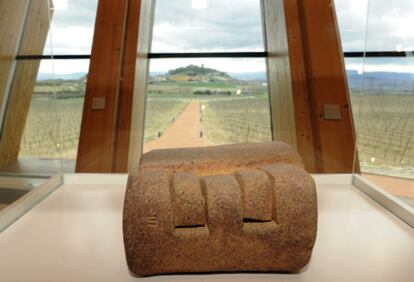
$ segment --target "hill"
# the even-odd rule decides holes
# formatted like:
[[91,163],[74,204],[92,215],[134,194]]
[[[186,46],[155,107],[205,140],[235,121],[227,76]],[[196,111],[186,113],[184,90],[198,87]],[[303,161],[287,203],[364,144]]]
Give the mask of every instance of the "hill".
[[414,74],[410,73],[381,72],[367,72],[362,75],[358,74],[358,72],[353,70],[347,70],[348,83],[350,90],[376,90],[380,93],[387,94],[398,91],[407,92],[412,92],[414,88]]
[[153,81],[186,81],[209,82],[219,82],[238,81],[234,78],[228,74],[211,68],[205,68],[204,65],[200,66],[192,65],[187,66],[178,68],[170,71],[166,74],[162,74],[149,78]]

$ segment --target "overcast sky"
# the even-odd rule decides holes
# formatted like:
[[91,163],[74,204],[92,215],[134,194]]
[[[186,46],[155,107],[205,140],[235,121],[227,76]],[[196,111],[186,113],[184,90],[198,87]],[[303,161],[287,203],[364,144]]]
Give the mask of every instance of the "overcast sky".
[[[264,47],[260,0],[157,0],[154,23],[152,52],[194,52],[229,51],[263,51]],[[414,50],[414,34],[412,30],[414,23],[414,0],[369,0],[339,0],[335,0],[343,47],[344,51],[360,51],[365,49],[370,51],[387,50]],[[54,0],[55,6],[51,30],[53,54],[89,54],[93,35],[94,22],[97,5],[97,0]],[[157,60],[152,63],[151,71],[165,71],[188,63],[202,64],[230,72],[246,72],[265,71],[265,65],[263,60],[211,60]],[[382,70],[393,71],[407,71],[414,72],[414,65],[413,60],[405,59],[398,62],[389,60],[367,60],[366,71]],[[60,73],[87,72],[88,67],[87,61],[67,62],[55,62],[55,72]],[[361,60],[349,60],[348,68],[361,69]],[[40,72],[50,72],[50,63],[43,63]],[[50,40],[45,50],[46,54],[51,53]]]

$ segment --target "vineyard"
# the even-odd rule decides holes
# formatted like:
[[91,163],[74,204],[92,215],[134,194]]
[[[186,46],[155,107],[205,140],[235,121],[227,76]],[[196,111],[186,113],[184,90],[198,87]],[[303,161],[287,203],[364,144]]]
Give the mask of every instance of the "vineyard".
[[[266,87],[260,82],[225,81],[221,82],[154,82],[149,85],[146,112],[144,142],[157,139],[185,108],[191,100],[198,100],[201,105],[203,134],[211,143],[218,144],[267,141],[272,140],[269,100],[266,94]],[[362,171],[367,172],[414,178],[414,95],[408,91],[389,90],[385,96],[380,89],[352,90],[351,96],[357,139],[358,155]],[[44,83],[36,88],[39,94],[35,94],[31,105],[21,146],[20,157],[27,158],[60,158],[57,143],[61,147],[62,158],[75,159],[77,152],[84,99],[70,93],[71,98],[51,99],[46,92],[48,84]],[[72,85],[60,87],[69,89],[79,90]],[[62,88],[58,95],[65,93]],[[242,95],[235,95],[239,90]],[[230,95],[224,94],[230,91]]]
[[[75,159],[77,154],[83,106],[83,98],[62,99],[42,98],[35,97],[32,102],[28,116],[24,133],[21,145],[19,158],[38,158],[42,159],[53,158],[60,158],[60,154],[57,145],[59,144],[62,154],[62,158],[69,159]],[[148,99],[147,104],[147,112],[145,126],[145,142],[155,139],[158,133],[164,131],[178,114],[184,109],[187,103],[179,100],[163,99]]]
[[60,156],[57,144],[60,146],[63,158],[67,158],[72,159],[76,158],[79,137],[83,106],[83,98],[65,99],[41,98],[35,97],[32,102],[28,116],[20,150],[20,157],[25,158],[60,158]]
[[235,143],[272,141],[269,100],[266,95],[260,97],[240,98],[226,99],[207,102],[203,113],[204,131],[207,138],[214,143],[218,144]]
[[414,178],[414,95],[371,95],[355,93],[351,96],[357,137],[358,153],[361,167],[364,172],[368,172]]
[[145,119],[144,143],[151,141],[159,137],[165,130],[174,120],[186,106],[189,103],[182,100],[174,99],[162,99],[150,98],[147,100],[146,107],[147,107]]

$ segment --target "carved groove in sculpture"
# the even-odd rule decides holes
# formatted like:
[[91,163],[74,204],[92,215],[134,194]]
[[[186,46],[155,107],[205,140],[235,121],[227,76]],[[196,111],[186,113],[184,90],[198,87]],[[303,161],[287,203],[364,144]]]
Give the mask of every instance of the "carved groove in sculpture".
[[124,209],[124,239],[127,259],[130,270],[135,274],[144,276],[163,273],[196,272],[272,271],[297,272],[309,262],[316,236],[317,220],[317,203],[315,185],[310,175],[306,173],[297,154],[284,143],[266,143],[222,146],[208,148],[163,150],[155,151],[142,156],[139,172],[129,177]]

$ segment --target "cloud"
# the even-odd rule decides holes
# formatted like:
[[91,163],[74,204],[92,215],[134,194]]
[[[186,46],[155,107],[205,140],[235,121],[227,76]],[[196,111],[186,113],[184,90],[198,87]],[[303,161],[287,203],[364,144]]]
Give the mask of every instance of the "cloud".
[[414,34],[410,31],[414,25],[414,1],[409,0],[335,0],[336,11],[341,33],[341,37],[344,51],[395,51],[400,48],[406,51],[410,51],[414,50]]
[[53,54],[89,54],[91,50],[98,0],[67,0],[64,2],[56,2],[62,9],[54,9],[52,16],[51,27],[45,47],[44,54],[51,54],[53,49]]
[[226,51],[264,51],[264,45],[260,0],[241,0],[236,2],[229,0],[209,0],[206,8],[202,9],[192,9],[192,0],[157,0],[155,13],[153,37],[152,52],[203,52]]
[[[194,9],[193,0],[156,0],[157,5],[154,22],[152,52],[202,52],[235,51],[264,51],[264,44],[260,0],[207,0],[206,8],[203,1],[203,9]],[[401,49],[405,51],[414,49],[414,34],[411,30],[414,25],[414,0],[334,0],[340,29],[342,43],[344,51],[377,51]],[[66,10],[55,10],[52,22],[52,32],[54,54],[89,54],[92,43],[94,24],[98,0],[68,0],[68,6]],[[391,65],[388,59],[374,61],[373,65]],[[395,60],[393,70],[399,65],[408,65],[401,61]],[[250,63],[249,68],[259,69],[263,66],[254,67]],[[50,43],[44,53],[50,53]],[[411,69],[406,66],[403,69]]]
[[54,10],[52,18],[52,25],[59,27],[65,27],[63,26],[73,25],[89,27],[93,29],[96,16],[97,6],[98,0],[67,0],[67,9],[59,10]]

